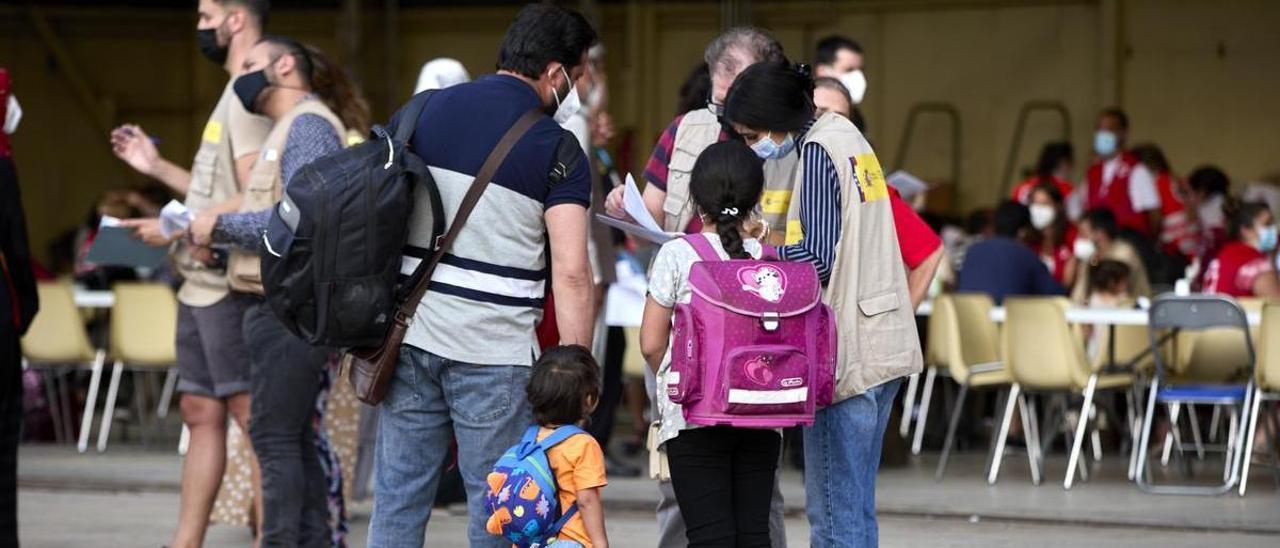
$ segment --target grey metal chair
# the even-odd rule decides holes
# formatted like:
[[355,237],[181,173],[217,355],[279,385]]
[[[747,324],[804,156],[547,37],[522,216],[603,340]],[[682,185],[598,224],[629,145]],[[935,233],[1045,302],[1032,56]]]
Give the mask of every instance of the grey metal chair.
[[[1245,346],[1245,363],[1220,362],[1215,369],[1221,374],[1216,381],[1177,381],[1161,352],[1154,352],[1156,370],[1148,391],[1146,409],[1142,417],[1142,430],[1137,456],[1136,482],[1143,491],[1158,494],[1184,494],[1217,495],[1230,491],[1238,482],[1242,458],[1248,458],[1242,450],[1246,428],[1241,427],[1241,418],[1250,407],[1253,394],[1253,374],[1256,358],[1246,312],[1234,301],[1225,297],[1209,295],[1177,296],[1165,295],[1156,299],[1149,312],[1149,340],[1153,347],[1159,345],[1162,331],[1172,330],[1176,333],[1186,330],[1201,331],[1216,329],[1241,330]],[[1149,476],[1148,453],[1157,405],[1188,404],[1226,406],[1230,413],[1230,423],[1224,460],[1223,482],[1219,485],[1155,484]]]

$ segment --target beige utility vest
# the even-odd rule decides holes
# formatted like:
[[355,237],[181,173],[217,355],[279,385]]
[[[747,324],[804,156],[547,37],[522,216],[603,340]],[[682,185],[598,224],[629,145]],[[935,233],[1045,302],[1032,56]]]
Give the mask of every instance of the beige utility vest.
[[[243,192],[240,212],[253,212],[272,208],[280,199],[283,192],[283,176],[280,162],[292,123],[299,116],[305,114],[319,115],[330,123],[339,137],[344,136],[346,131],[340,119],[320,99],[308,98],[298,103],[293,109],[276,121],[265,140],[259,157],[254,164]],[[227,280],[232,290],[260,295],[264,293],[261,276],[260,254],[256,252],[236,249],[232,251],[228,263]]]
[[[663,207],[665,216],[662,229],[669,232],[684,232],[696,211],[696,206],[692,201],[689,188],[692,170],[697,158],[706,148],[720,140],[721,126],[717,117],[709,109],[703,108],[686,113],[677,129],[674,144],[668,164],[667,192]],[[786,228],[786,221],[792,194],[792,179],[799,163],[798,154],[789,154],[783,159],[764,161],[765,189],[759,205],[764,219],[770,226],[771,243],[780,243]]]
[[[885,177],[873,150],[851,122],[837,114],[826,114],[817,120],[805,137],[805,143],[818,143],[832,159],[840,181],[841,213],[841,231],[823,300],[833,308],[839,335],[835,402],[851,398],[885,382],[919,372],[922,368],[922,354],[908,290],[906,271],[900,254]],[[804,175],[802,166],[796,170],[788,215],[786,242],[791,245],[802,240],[804,231],[799,214]]]

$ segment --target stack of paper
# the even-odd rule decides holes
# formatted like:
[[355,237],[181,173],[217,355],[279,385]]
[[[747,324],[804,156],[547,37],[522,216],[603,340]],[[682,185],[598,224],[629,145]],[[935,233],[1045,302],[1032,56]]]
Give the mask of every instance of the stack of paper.
[[162,234],[168,238],[172,238],[174,234],[185,231],[190,225],[193,216],[184,204],[175,200],[171,200],[161,211],[160,216],[160,229]]
[[663,231],[646,207],[642,196],[632,176],[628,173],[624,189],[624,210],[630,219],[619,219],[603,214],[596,214],[597,221],[635,236],[654,243],[661,244],[684,235],[680,233]]

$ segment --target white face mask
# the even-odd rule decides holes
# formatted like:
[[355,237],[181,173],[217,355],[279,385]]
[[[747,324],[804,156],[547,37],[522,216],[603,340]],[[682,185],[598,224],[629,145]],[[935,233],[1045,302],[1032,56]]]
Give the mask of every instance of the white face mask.
[[1033,226],[1038,230],[1042,230],[1051,225],[1056,220],[1056,211],[1054,207],[1046,204],[1033,204],[1029,206],[1030,219]]
[[849,93],[854,105],[862,104],[867,87],[867,81],[863,72],[859,69],[840,75],[838,79],[842,83]]
[[570,86],[570,90],[564,99],[561,100],[558,93],[554,88],[552,90],[557,102],[557,109],[553,117],[554,121],[558,124],[564,124],[578,112],[582,105],[578,93],[577,88],[572,79],[562,65],[561,70]]
[[1073,248],[1074,255],[1078,260],[1086,261],[1090,260],[1096,252],[1096,246],[1092,240],[1084,238],[1077,238],[1074,243]]
[[22,110],[14,94],[10,94],[8,98],[5,118],[3,121],[3,131],[7,134],[12,135],[16,130],[22,118]]

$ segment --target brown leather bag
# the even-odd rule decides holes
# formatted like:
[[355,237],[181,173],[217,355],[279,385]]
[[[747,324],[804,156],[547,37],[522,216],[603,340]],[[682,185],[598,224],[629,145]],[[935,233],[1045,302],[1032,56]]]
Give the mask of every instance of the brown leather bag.
[[461,203],[453,222],[426,264],[422,266],[422,274],[407,299],[401,303],[396,312],[394,320],[382,344],[374,347],[349,349],[343,359],[350,372],[349,377],[359,400],[369,405],[378,405],[384,398],[399,361],[400,348],[419,304],[426,292],[434,270],[454,241],[497,170],[513,147],[519,140],[543,115],[540,111],[534,110],[526,113],[506,132],[482,165]]

